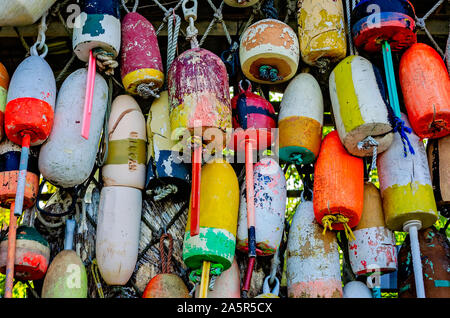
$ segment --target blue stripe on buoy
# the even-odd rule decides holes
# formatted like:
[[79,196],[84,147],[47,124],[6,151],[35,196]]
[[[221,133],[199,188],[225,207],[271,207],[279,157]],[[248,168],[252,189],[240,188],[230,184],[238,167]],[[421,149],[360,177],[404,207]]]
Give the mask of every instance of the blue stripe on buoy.
[[[15,171],[19,170],[20,163],[20,159],[21,151],[11,151],[0,155],[0,172]],[[39,175],[38,160],[35,156],[31,155],[29,157],[27,171]]]

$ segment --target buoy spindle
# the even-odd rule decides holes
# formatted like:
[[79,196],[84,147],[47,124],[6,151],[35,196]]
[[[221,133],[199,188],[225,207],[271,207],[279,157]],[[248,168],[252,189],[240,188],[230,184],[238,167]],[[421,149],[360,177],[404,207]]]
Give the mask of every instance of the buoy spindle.
[[421,221],[417,220],[412,220],[407,222],[403,226],[403,231],[409,232],[411,245],[411,250],[413,265],[415,281],[416,291],[417,298],[426,298],[425,293],[423,277],[422,263],[421,259],[419,242],[418,237],[418,231],[422,226]]
[[200,226],[199,227],[200,211],[200,189],[201,175],[202,153],[202,146],[200,142],[200,145],[194,145],[193,155],[192,170],[192,185],[191,202],[192,208],[191,213],[192,211],[191,218],[191,236],[195,236],[199,234]]
[[209,278],[210,272],[210,267],[211,263],[208,261],[203,261],[201,278],[200,287],[200,293],[199,298],[207,298],[208,288],[209,288],[210,276]]
[[87,77],[87,81],[85,97],[85,101],[83,115],[82,130],[81,134],[83,138],[88,139],[89,137],[90,124],[92,111],[93,98],[95,82],[96,66],[96,60],[91,49],[89,52],[89,57]]
[[11,298],[12,296],[13,283],[15,258],[16,242],[17,218],[14,213],[15,206],[15,202],[12,202],[10,209],[10,216],[8,236],[9,237],[8,242],[7,260],[6,269],[6,274],[5,289],[4,298]]

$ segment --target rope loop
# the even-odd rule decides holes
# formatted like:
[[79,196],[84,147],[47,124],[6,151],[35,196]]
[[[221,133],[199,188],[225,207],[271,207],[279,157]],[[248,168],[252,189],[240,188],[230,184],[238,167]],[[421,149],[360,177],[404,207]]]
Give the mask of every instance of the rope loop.
[[393,132],[398,132],[400,135],[403,144],[404,152],[404,157],[408,156],[407,155],[407,150],[406,145],[408,145],[409,152],[413,155],[415,154],[414,148],[412,146],[406,133],[410,134],[412,133],[412,129],[406,126],[405,127],[405,122],[399,117],[393,115],[391,120],[391,124],[393,127]]
[[[169,233],[164,233],[161,237],[160,239],[159,246],[161,261],[161,271],[163,274],[170,273],[171,271],[171,264],[173,249],[173,238],[171,234]],[[164,250],[164,240],[167,238],[169,242],[168,251],[167,255]]]

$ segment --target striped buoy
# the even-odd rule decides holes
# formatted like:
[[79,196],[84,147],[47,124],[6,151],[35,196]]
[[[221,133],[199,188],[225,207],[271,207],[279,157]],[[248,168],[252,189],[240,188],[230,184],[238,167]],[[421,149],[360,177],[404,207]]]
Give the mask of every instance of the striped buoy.
[[151,90],[159,89],[163,85],[164,81],[163,67],[156,33],[152,24],[144,17],[136,12],[131,12],[126,14],[122,21],[121,27],[122,29],[121,38],[121,70],[122,82],[126,91],[131,94],[138,94],[142,96],[147,96],[143,91],[146,87]]
[[390,124],[385,92],[381,76],[377,68],[365,58],[353,55],[346,58],[337,65],[332,72],[329,79],[329,88],[331,101],[337,130],[342,143],[351,155],[362,157],[375,155],[386,150],[392,142],[393,138],[392,126]]
[[421,43],[416,43],[409,48],[401,57],[399,69],[400,84],[402,89],[404,101],[410,123],[415,133],[421,138],[439,138],[450,134],[450,79],[449,74],[441,57],[438,52],[428,45]]
[[82,183],[89,177],[94,166],[106,111],[108,94],[108,86],[102,76],[97,73],[95,77],[95,87],[93,97],[93,104],[91,117],[90,136],[87,140],[80,135],[87,78],[87,70],[83,68],[75,71],[66,78],[61,87],[58,94],[54,123],[52,131],[46,143],[41,147],[39,157],[39,168],[44,178],[54,184],[65,188],[69,188]]
[[2,8],[0,11],[0,27],[5,26],[22,26],[34,24],[57,0],[8,0],[1,3]]
[[102,168],[102,178],[105,186],[116,186],[133,187],[142,190],[145,184],[146,166],[146,144],[147,140],[145,119],[138,104],[133,97],[126,95],[119,95],[114,100],[111,107],[111,111],[108,124],[108,154],[105,162]]
[[448,186],[450,183],[450,135],[439,139],[429,139],[427,145],[427,151],[428,161],[433,188],[433,190],[438,209],[443,216],[450,217],[450,187]]
[[325,58],[328,62],[336,62],[344,58],[347,50],[345,24],[342,1],[328,0],[306,0],[298,2],[298,29],[300,49],[302,60],[309,65],[322,66]]
[[362,159],[353,156],[348,153],[340,141],[337,131],[333,131],[326,135],[322,143],[318,159],[315,165],[313,194],[314,210],[315,216],[318,223],[324,226],[324,232],[327,228],[338,230],[345,230],[347,235],[351,237],[351,229],[359,223],[363,209],[364,189],[364,167]]
[[289,163],[304,164],[308,164],[314,162],[318,155],[322,138],[323,115],[324,111],[322,92],[316,79],[311,75],[307,73],[301,73],[291,80],[284,93],[282,99],[278,118],[279,134],[279,155],[281,159]]
[[317,222],[314,215],[313,203],[310,201],[305,201],[300,203],[293,217],[289,233],[286,252],[287,258],[286,276],[287,278],[287,292],[289,298],[342,298],[342,286],[340,270],[338,245],[335,232],[330,231],[322,235],[322,228]]
[[242,71],[247,78],[254,82],[266,84],[273,84],[285,82],[292,78],[296,73],[299,61],[299,45],[297,36],[290,26],[278,20],[272,19],[263,19],[253,24],[246,29],[241,36],[239,51],[239,57]]
[[357,276],[375,273],[379,273],[383,274],[397,270],[397,261],[396,240],[393,232],[386,227],[383,214],[381,196],[377,187],[373,183],[367,182],[364,185],[364,203],[363,210],[360,222],[353,231],[355,238],[353,242],[348,242],[348,247],[350,263],[352,270]]
[[0,63],[0,142],[3,138],[4,132],[4,115],[7,97],[7,92],[9,84],[9,77],[8,73],[6,69],[2,63]]

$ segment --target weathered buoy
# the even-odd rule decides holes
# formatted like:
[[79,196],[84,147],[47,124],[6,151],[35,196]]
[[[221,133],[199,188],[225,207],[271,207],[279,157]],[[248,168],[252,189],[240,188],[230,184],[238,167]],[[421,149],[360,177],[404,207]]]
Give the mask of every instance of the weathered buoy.
[[310,201],[304,201],[298,207],[292,221],[289,233],[286,253],[287,257],[287,290],[289,298],[342,298],[342,286],[340,270],[338,245],[335,232],[329,231],[323,235],[322,228],[317,222],[314,215],[313,203]]
[[225,0],[224,2],[228,5],[234,7],[247,7],[252,6],[258,2],[260,0]]
[[86,269],[80,258],[73,249],[73,239],[75,227],[75,221],[69,218],[66,222],[66,229],[64,245],[64,250],[58,253],[55,258],[51,262],[45,277],[42,289],[42,298],[87,298],[88,289]]
[[[47,270],[50,257],[50,248],[49,244],[39,233],[35,228],[27,226],[18,226],[16,234],[16,243],[14,267],[14,276],[16,279],[24,281],[29,280],[37,280],[43,278]],[[5,236],[0,244],[0,272],[5,275],[6,269],[6,265],[8,245],[8,236]]]
[[[277,162],[271,158],[263,158],[254,165],[254,194],[256,241],[257,255],[272,255],[276,253],[281,241],[284,227],[286,200],[286,180],[283,171]],[[247,203],[246,200],[246,188],[244,182],[241,188],[241,193],[237,234],[237,249],[244,251],[248,251]]]
[[112,104],[108,125],[108,153],[107,158],[102,168],[102,177],[105,186],[119,186],[132,187],[143,190],[145,184],[146,166],[146,144],[147,140],[145,119],[138,104],[133,97],[126,95],[120,95],[115,98]]
[[349,56],[339,63],[332,72],[329,79],[329,88],[335,122],[341,141],[349,153],[355,156],[363,157],[372,155],[374,144],[377,149],[377,154],[384,151],[392,144],[393,136],[392,127],[389,121],[389,117],[386,99],[386,95],[380,73],[372,63],[366,59],[360,56]]
[[[419,232],[419,241],[423,272],[423,278],[426,298],[450,298],[450,247],[448,239],[445,234],[437,231],[433,226]],[[408,234],[399,252],[398,289],[399,298],[416,298],[414,273],[411,259],[410,238]]]
[[441,57],[436,50],[425,44],[421,43],[417,43],[413,45],[402,55],[399,68],[400,83],[409,120],[414,131],[420,138],[439,138],[450,134],[450,79],[449,74]]
[[397,270],[397,253],[395,245],[396,243],[394,233],[385,226],[384,213],[383,215],[381,196],[376,186],[373,183],[367,182],[364,185],[364,204],[361,218],[359,223],[353,231],[355,237],[354,241],[348,243],[348,248],[350,263],[353,272],[358,276],[362,275],[383,274]]
[[126,91],[131,94],[136,94],[143,95],[142,91],[146,87],[153,90],[159,89],[163,85],[164,81],[163,67],[156,33],[152,24],[144,17],[136,12],[128,12],[122,20],[121,49],[121,70],[122,82]]
[[[218,277],[216,279],[213,290],[209,290],[207,297],[210,298],[241,298],[240,285],[240,274],[239,267],[235,257],[230,268],[226,270]],[[197,299],[199,295],[199,289],[196,289],[195,295]]]
[[450,135],[439,139],[428,139],[427,148],[428,163],[429,165],[434,194],[438,210],[446,217],[450,217],[450,186],[449,188],[450,180]]
[[337,230],[345,230],[347,234],[351,234],[350,229],[358,224],[362,214],[364,194],[364,167],[362,159],[352,156],[346,151],[339,138],[337,131],[333,131],[326,135],[322,143],[318,159],[315,165],[313,194],[314,210],[315,216],[318,223],[324,226],[325,230],[331,227]]
[[87,62],[89,58],[89,51],[97,49],[104,51],[104,54],[110,56],[114,59],[117,57],[120,49],[121,37],[120,9],[118,0],[84,0],[81,6],[81,13],[76,17],[73,31],[72,44],[74,52],[81,61]]
[[[171,273],[171,263],[173,247],[173,240],[171,234],[166,233],[161,236],[159,246],[161,262],[161,273],[152,278],[147,285],[143,293],[143,298],[190,298],[189,292],[186,286],[182,280],[178,275]],[[169,241],[168,253],[164,253],[164,241],[167,237]]]
[[108,285],[123,285],[127,283],[133,272],[137,261],[140,229],[140,225],[142,206],[142,196],[141,191],[135,188],[118,186],[110,186],[108,187],[103,187],[101,191],[96,237],[96,256],[100,273],[103,278]]
[[46,143],[41,147],[39,157],[39,169],[43,176],[52,183],[65,188],[69,188],[82,183],[88,178],[94,166],[101,133],[103,126],[107,103],[108,93],[108,88],[106,82],[101,75],[95,74],[95,85],[91,118],[90,136],[88,140],[85,139],[80,135],[86,84],[87,70],[83,68],[77,70],[68,76],[63,83],[59,91],[54,123],[52,131]]
[[246,29],[241,36],[239,51],[239,57],[242,71],[247,78],[254,82],[266,84],[272,84],[285,82],[292,78],[296,73],[299,61],[299,45],[297,36],[290,26],[278,20],[272,19],[263,19],[253,24]]
[[[437,219],[437,212],[424,144],[416,134],[412,133],[408,136],[416,154],[404,157],[403,152],[403,145],[400,136],[396,134],[393,142],[389,149],[378,156],[377,163],[380,187],[386,224],[389,229],[396,231],[402,231],[404,223],[411,220],[419,220],[422,224],[422,228],[427,228],[434,224]],[[405,122],[406,126],[410,127],[407,117],[403,113],[402,118]]]
[[200,230],[199,235],[191,237],[190,232],[190,228],[191,206],[189,212],[184,239],[183,250],[183,261],[190,268],[195,270],[201,268],[203,261],[209,261],[215,264],[220,264],[224,270],[230,268],[234,258],[235,253],[237,224],[239,203],[239,184],[235,173],[230,164],[221,159],[216,159],[202,166],[202,175],[200,189]]
[[337,62],[345,57],[347,48],[346,41],[345,22],[342,1],[328,0],[307,0],[298,2],[298,30],[301,56],[304,62],[310,65],[321,66],[329,64],[331,62]]
[[2,63],[0,63],[0,142],[3,138],[4,132],[4,115],[7,97],[7,92],[9,84],[9,77],[8,73],[6,69]]
[[357,281],[351,281],[346,284],[345,285],[343,289],[343,298],[372,298],[372,293],[370,289],[363,282]]
[[0,26],[21,26],[34,24],[57,0],[9,0],[2,2],[2,10],[0,10]]
[[30,145],[34,146],[42,144],[47,138],[52,130],[56,93],[56,82],[52,70],[49,65],[41,56],[35,55],[31,55],[19,64],[12,76],[7,95],[7,104],[5,108],[5,131],[7,138],[17,144],[22,145],[22,134],[27,133],[30,137]]
[[190,181],[190,175],[187,165],[183,163],[176,147],[177,142],[171,139],[171,129],[169,113],[168,92],[162,91],[159,98],[155,99],[150,108],[146,123],[148,143],[147,160],[147,164],[146,189],[154,191],[159,186],[163,188],[174,189],[170,192],[182,195],[189,191]]
[[356,48],[361,51],[372,52],[378,52],[382,50],[382,45],[385,41],[389,42],[393,51],[399,51],[408,47],[417,42],[417,37],[415,31],[415,13],[414,8],[409,0],[369,0],[361,1],[354,9],[351,14],[352,28],[352,34]]
[[[21,147],[6,139],[0,144],[0,206],[4,208],[10,208],[12,202],[15,200],[17,189],[19,173],[19,167],[21,151]],[[39,183],[38,156],[38,151],[32,148],[28,161],[27,171],[25,183],[24,200],[23,207],[27,209],[32,207],[36,201],[38,191]]]
[[301,73],[291,80],[284,93],[282,98],[278,120],[279,132],[279,155],[281,159],[289,163],[304,164],[308,164],[314,162],[318,155],[322,138],[323,115],[324,111],[322,92],[316,79],[311,75],[307,73]]

